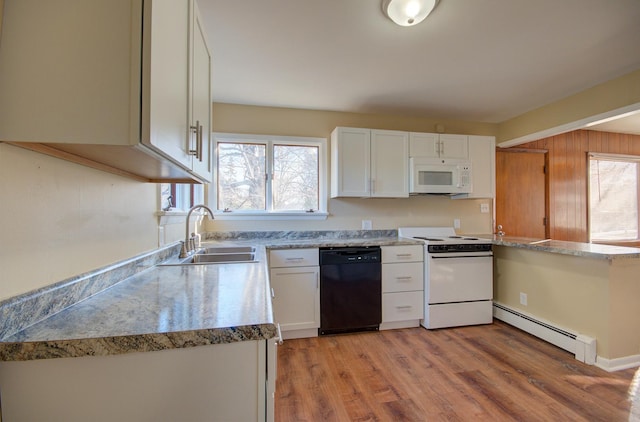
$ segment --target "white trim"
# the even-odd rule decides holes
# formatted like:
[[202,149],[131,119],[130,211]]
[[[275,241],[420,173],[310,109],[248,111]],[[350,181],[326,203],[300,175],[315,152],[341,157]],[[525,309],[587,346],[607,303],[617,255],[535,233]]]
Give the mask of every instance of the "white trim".
[[[188,215],[188,211],[178,210],[171,210],[167,211],[159,211],[154,214],[158,217],[158,225],[161,226],[175,224],[186,224],[186,216]],[[197,217],[201,219],[207,214],[201,211],[196,211],[192,213],[192,222]]]
[[608,359],[598,356],[596,359],[595,367],[596,366],[609,372],[627,369],[629,368],[640,367],[640,354],[636,355],[626,356],[625,357],[612,359]]
[[592,126],[632,114],[640,110],[640,103],[635,103],[630,105],[568,123],[543,130],[499,143],[495,146],[502,148],[506,148],[549,137],[575,130],[582,129],[587,129]]
[[[495,318],[514,326],[565,350],[575,354],[576,350],[576,343],[575,338],[577,334],[543,320],[532,315],[510,307],[494,301],[493,314]],[[573,336],[573,338],[566,335],[545,327],[544,325],[555,327]],[[501,308],[512,310],[510,312]],[[519,314],[523,315],[524,317],[517,316]],[[534,322],[538,320],[541,324]]]
[[420,327],[420,319],[416,320],[401,321],[387,322],[382,322],[379,327],[379,330],[387,330],[394,329],[411,328]]
[[329,214],[326,212],[216,212],[213,217],[217,220],[246,220],[244,221],[253,220],[326,220]]
[[[576,358],[588,364],[592,364],[600,368],[610,372],[636,367],[640,367],[640,354],[611,359],[604,358],[600,356],[596,356],[596,339],[575,333],[529,314],[502,304],[494,302],[494,317],[572,353],[576,353]],[[542,325],[547,325],[561,331],[564,331],[566,334],[559,333],[550,328],[546,328]],[[575,341],[567,335],[576,336]],[[501,307],[510,310],[510,311],[499,308]],[[523,317],[518,316],[517,314],[523,315]],[[584,350],[579,348],[584,346]]]
[[[318,220],[327,218],[328,201],[327,197],[328,181],[328,169],[327,154],[328,144],[326,138],[293,136],[226,133],[214,132],[212,135],[214,147],[214,159],[217,160],[217,142],[258,143],[268,145],[278,144],[307,146],[311,145],[318,146],[318,210],[312,213],[306,213],[302,211],[233,211],[229,213],[220,213],[217,201],[217,170],[214,171],[213,180],[209,187],[209,201],[216,212],[216,218],[230,220]],[[267,166],[266,171],[270,175],[272,162],[271,149],[267,148],[266,154]],[[268,196],[267,203],[271,200]],[[269,190],[266,195],[269,196]]]

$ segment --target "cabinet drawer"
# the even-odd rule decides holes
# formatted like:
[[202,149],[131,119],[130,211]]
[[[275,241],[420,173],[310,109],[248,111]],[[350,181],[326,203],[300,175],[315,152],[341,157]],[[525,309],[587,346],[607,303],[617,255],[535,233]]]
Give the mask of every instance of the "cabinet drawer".
[[269,260],[269,265],[271,268],[282,267],[314,266],[319,266],[319,253],[317,248],[311,249],[279,249],[270,251]]
[[384,246],[381,248],[382,256],[382,263],[407,262],[422,262],[424,258],[423,245],[404,245],[402,246]]
[[393,292],[412,291],[423,290],[424,282],[423,262],[409,262],[411,263],[397,264],[382,264],[382,293]]
[[396,293],[384,293],[382,296],[382,322],[406,321],[409,320],[422,319],[424,315],[424,305],[423,292],[400,292]]

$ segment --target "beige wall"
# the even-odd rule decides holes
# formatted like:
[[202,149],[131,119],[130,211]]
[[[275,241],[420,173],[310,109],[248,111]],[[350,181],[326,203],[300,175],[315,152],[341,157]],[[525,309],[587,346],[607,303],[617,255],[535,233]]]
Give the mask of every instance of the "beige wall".
[[[616,110],[632,106],[636,109],[640,109],[640,69],[630,73],[559,100],[506,121],[501,122],[498,126],[496,143],[502,146],[508,146],[507,142],[522,138],[522,142],[526,142],[572,130],[583,127],[572,123],[589,120],[593,116],[597,116]],[[539,136],[530,136],[533,134],[539,134]]]
[[[618,259],[613,261],[572,256],[500,246],[494,249],[494,300],[500,303],[572,331],[595,338],[597,342],[597,355],[602,358],[615,359],[640,355],[640,309],[637,305],[637,299],[640,295],[640,285],[637,279],[640,263],[637,259]],[[527,306],[520,304],[520,292],[527,294]]]
[[[374,229],[393,229],[400,226],[421,225],[453,226],[453,218],[461,219],[460,233],[492,233],[492,213],[480,214],[480,203],[493,203],[489,200],[452,200],[447,197],[435,196],[400,198],[402,199],[372,199],[348,198],[330,199],[328,203],[329,217],[323,221],[280,221],[265,223],[265,221],[213,221],[206,226],[209,231],[243,230],[361,230],[362,219],[371,220]],[[331,131],[338,126],[428,132],[435,132],[437,124],[443,125],[446,133],[493,135],[496,127],[492,124],[456,121],[441,121],[427,118],[305,110],[213,103],[213,131],[221,132],[320,137],[329,139]]]
[[5,144],[0,142],[0,269],[0,300],[63,280],[69,277],[157,248],[156,185],[134,181]]
[[332,130],[338,126],[358,127],[380,129],[425,132],[436,132],[436,125],[442,125],[445,133],[452,133],[482,135],[496,135],[497,125],[489,123],[471,122],[452,120],[439,120],[426,117],[350,113],[325,111],[252,106],[220,103],[213,103],[213,131],[258,134],[299,136],[322,137],[328,138]]
[[[0,143],[0,238],[3,242],[0,258],[0,300],[36,289],[153,249],[158,246],[157,185],[138,182]],[[334,199],[329,202],[330,217],[323,221],[241,222],[215,221],[207,225],[207,230],[311,230],[360,229],[362,219],[372,220],[374,229],[389,229],[404,225],[453,225],[453,218],[461,219],[461,232],[490,233],[492,224],[491,215],[479,213],[481,200],[451,200],[445,197],[414,197],[405,199]],[[433,131],[436,123],[445,125],[446,132],[493,134],[494,125],[463,122],[443,122],[427,119],[283,109],[214,104],[214,128],[219,131],[328,137],[332,129],[338,125],[426,131]],[[167,244],[184,236],[184,222],[163,227]]]

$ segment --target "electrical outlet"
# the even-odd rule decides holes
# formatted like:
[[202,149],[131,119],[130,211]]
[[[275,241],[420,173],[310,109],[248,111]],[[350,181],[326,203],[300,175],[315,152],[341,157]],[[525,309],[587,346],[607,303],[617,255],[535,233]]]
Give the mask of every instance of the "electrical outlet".
[[370,220],[362,220],[362,230],[371,230],[372,228],[372,221]]
[[454,228],[456,229],[460,229],[460,219],[454,219]]
[[481,203],[480,205],[480,209],[481,213],[489,213],[489,204],[487,203]]
[[522,292],[520,292],[520,304],[524,306],[527,306],[527,294]]

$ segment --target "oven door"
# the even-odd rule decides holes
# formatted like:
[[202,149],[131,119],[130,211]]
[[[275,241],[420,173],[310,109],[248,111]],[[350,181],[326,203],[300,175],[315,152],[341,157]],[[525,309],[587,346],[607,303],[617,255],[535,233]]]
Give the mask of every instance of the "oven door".
[[491,300],[493,295],[493,259],[491,253],[476,252],[474,253],[429,253],[426,260],[425,295],[426,303],[431,304],[472,301]]

